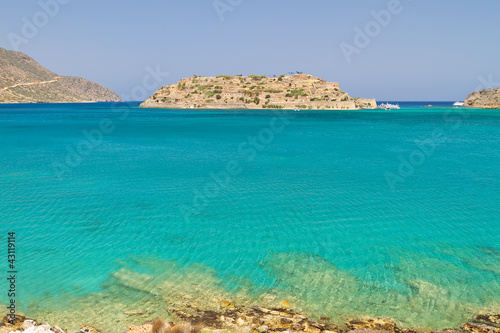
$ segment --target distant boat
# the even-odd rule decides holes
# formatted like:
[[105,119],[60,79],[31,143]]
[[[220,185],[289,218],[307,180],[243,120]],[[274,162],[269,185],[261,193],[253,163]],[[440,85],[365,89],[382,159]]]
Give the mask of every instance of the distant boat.
[[362,109],[367,110],[374,110],[375,108],[371,106],[365,106],[367,107],[363,107]]
[[464,106],[464,102],[462,102],[458,101],[454,103],[453,106],[461,106],[459,107]]
[[294,108],[295,113],[296,112],[300,111],[300,108],[296,108],[298,107]]
[[384,104],[380,104],[379,107],[380,109],[391,110],[396,109],[400,109],[400,108],[399,104],[394,104],[386,103],[382,103]]

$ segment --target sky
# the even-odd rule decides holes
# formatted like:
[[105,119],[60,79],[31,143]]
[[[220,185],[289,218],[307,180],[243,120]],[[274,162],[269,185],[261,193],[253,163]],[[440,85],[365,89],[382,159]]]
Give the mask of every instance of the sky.
[[144,100],[162,85],[175,84],[179,79],[195,75],[278,75],[298,71],[317,76],[331,82],[340,82],[340,87],[354,97],[375,98],[381,101],[461,101],[472,91],[500,86],[500,1],[492,0],[209,0],[0,0],[0,47],[26,53],[45,67],[60,75],[80,76],[99,83],[115,91],[126,100]]

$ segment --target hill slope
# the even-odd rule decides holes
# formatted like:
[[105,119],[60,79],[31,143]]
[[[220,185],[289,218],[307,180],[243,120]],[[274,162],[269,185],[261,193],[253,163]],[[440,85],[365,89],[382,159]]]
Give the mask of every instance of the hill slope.
[[479,91],[474,92],[470,94],[465,100],[464,106],[469,107],[495,108],[500,108],[500,87],[495,89],[486,89]]
[[30,57],[20,52],[9,51],[0,47],[0,103],[15,103],[20,102],[24,103],[39,102],[86,102],[109,101],[121,101],[121,99],[116,93],[96,83],[77,77],[65,77],[59,76],[43,67]]
[[377,102],[373,99],[353,99],[346,93],[340,90],[338,83],[334,83],[309,75],[296,74],[291,76],[269,77],[252,75],[247,77],[241,76],[230,76],[204,77],[195,76],[181,80],[175,85],[164,86],[140,106],[143,107],[172,108],[202,108],[225,109],[257,109],[268,108],[277,109],[281,108],[290,109],[297,107],[304,109],[354,109],[369,105],[375,107]]

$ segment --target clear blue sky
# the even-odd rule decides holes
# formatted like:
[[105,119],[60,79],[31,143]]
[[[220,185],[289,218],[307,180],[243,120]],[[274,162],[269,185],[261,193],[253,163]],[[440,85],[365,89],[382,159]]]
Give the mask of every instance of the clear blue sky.
[[[216,0],[227,6],[222,21],[212,0],[41,0],[67,2],[60,5],[59,11],[43,26],[43,10],[38,0],[5,0],[0,3],[0,46],[12,50],[9,32],[22,36],[23,17],[32,22],[37,14],[42,26],[36,34],[19,45],[19,50],[33,57],[44,66],[58,74],[80,76],[101,83],[123,96],[131,94],[133,88],[142,85],[147,66],[171,73],[162,84],[172,84],[181,78],[193,75],[238,74],[277,74],[300,71],[322,77],[327,80],[340,82],[341,88],[354,97],[376,98],[380,100],[463,100],[469,92],[490,81],[500,84],[500,2],[496,0],[412,0],[402,0],[385,27],[376,22],[370,11],[388,10],[391,1],[381,0]],[[369,44],[358,47],[348,63],[340,46],[343,42],[354,47],[355,27],[365,30],[368,25],[372,30]]]

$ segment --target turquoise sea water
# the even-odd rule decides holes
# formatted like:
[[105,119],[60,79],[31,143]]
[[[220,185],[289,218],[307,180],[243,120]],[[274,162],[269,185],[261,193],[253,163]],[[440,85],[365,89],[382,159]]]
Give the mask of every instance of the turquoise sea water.
[[[428,103],[404,103],[401,111],[210,111],[138,109],[135,104],[55,105],[0,105],[0,241],[6,245],[8,230],[17,232],[18,269],[18,309],[30,316],[72,328],[86,321],[108,331],[122,332],[127,325],[141,323],[158,315],[168,316],[168,308],[189,302],[207,308],[216,307],[219,299],[230,299],[242,304],[276,305],[286,298],[294,308],[315,318],[326,316],[339,321],[361,315],[390,316],[404,325],[437,328],[456,327],[476,313],[500,310],[500,113],[494,110],[454,109],[450,103],[433,103],[437,108],[424,108]],[[126,314],[143,308],[150,312],[140,315]],[[6,292],[1,291],[0,301],[7,302]]]

